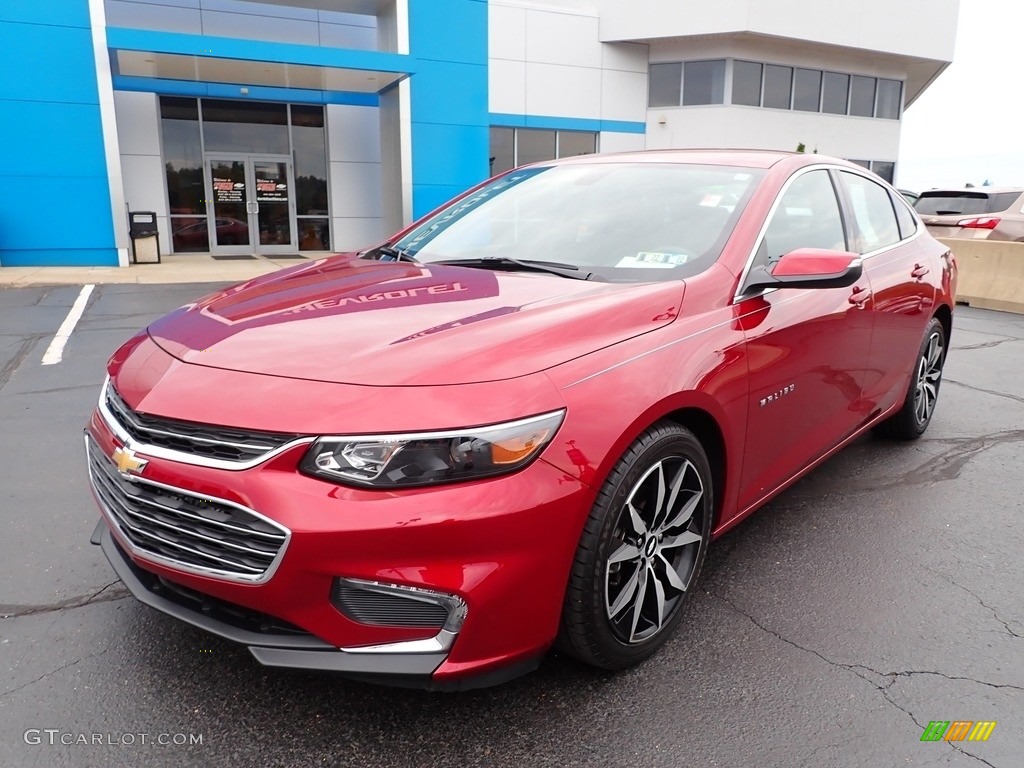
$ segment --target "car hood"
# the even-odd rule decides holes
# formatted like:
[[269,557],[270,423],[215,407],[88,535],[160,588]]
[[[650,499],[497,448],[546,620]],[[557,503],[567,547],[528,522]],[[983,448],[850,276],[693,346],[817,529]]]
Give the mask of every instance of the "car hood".
[[402,262],[386,263],[340,256],[292,267],[225,290],[174,311],[149,326],[150,337],[165,351],[188,364],[316,381],[381,386],[462,384],[507,379],[533,373],[666,325],[677,316],[685,287],[681,281],[640,284],[612,284],[569,279],[542,273],[513,273],[474,268]]

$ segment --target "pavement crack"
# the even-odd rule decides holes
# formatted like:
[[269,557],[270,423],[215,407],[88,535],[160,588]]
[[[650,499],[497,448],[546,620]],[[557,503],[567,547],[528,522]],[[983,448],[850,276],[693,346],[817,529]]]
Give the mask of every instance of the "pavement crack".
[[35,685],[42,681],[65,670],[75,666],[82,662],[101,656],[109,651],[109,646],[100,651],[83,656],[47,672],[28,682],[16,687],[0,693],[0,699],[7,698],[25,689]]
[[994,396],[1013,400],[1024,404],[1024,397],[995,390],[987,389],[948,378],[944,378],[943,383],[956,385],[962,387],[978,392]]
[[110,589],[121,583],[118,579],[89,594],[75,596],[50,604],[14,604],[0,605],[0,620],[49,613],[82,607],[90,604],[120,600],[126,597],[131,593],[123,586],[118,589]]
[[42,338],[42,334],[34,334],[24,338],[15,354],[0,370],[0,390],[4,387],[16,371],[28,356],[39,339]]
[[1024,637],[1012,628],[1008,622],[1000,616],[996,609],[989,605],[976,593],[970,589],[956,581],[946,574],[927,566],[922,566],[944,580],[973,597],[981,606],[990,611],[996,621],[1004,627],[1007,633],[1016,638],[1020,638]]
[[[923,734],[926,725],[918,720],[912,711],[902,705],[891,696],[890,690],[898,679],[920,675],[933,675],[952,681],[964,681],[999,689],[1024,690],[1022,687],[1009,684],[1000,684],[969,677],[950,675],[933,670],[907,670],[895,672],[883,673],[863,664],[850,664],[830,659],[815,649],[803,646],[770,629],[727,598],[705,590],[707,595],[724,603],[759,629],[786,644],[820,659],[832,667],[849,671],[866,682],[878,691],[889,705],[904,713]],[[955,750],[966,756],[973,758],[993,768],[998,768],[983,758],[968,752],[952,742],[945,742]],[[871,678],[865,673],[870,673],[886,681],[880,682]]]
[[955,346],[952,348],[956,351],[969,350],[986,349],[998,346],[1008,342],[1020,341],[1021,339],[1014,337],[1005,337],[1007,338],[998,339],[986,342],[962,346]]

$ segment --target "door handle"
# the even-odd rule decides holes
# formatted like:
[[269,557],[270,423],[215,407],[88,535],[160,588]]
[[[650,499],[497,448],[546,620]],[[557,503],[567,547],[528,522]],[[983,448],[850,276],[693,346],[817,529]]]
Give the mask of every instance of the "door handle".
[[920,264],[915,264],[915,265],[911,273],[911,276],[916,279],[920,279],[929,273],[928,268]]
[[871,298],[872,294],[870,290],[856,285],[848,299],[849,303],[856,306],[861,307]]

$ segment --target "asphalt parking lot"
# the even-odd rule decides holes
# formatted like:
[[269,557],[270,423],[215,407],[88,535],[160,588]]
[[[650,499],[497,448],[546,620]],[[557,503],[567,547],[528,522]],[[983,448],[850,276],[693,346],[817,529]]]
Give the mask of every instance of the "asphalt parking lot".
[[[97,518],[84,470],[81,429],[96,399],[107,356],[139,326],[215,286],[97,286],[58,364],[42,366],[44,353],[81,287],[0,289],[0,754],[0,766],[778,766],[1024,766],[1024,367],[1024,317],[959,307],[938,410],[926,438],[911,446],[864,437],[715,544],[681,630],[656,658],[629,672],[607,675],[552,656],[533,674],[499,688],[460,694],[436,694],[376,687],[336,678],[261,668],[246,652],[129,600],[90,536]],[[934,720],[997,721],[985,743],[921,742],[922,730]]]

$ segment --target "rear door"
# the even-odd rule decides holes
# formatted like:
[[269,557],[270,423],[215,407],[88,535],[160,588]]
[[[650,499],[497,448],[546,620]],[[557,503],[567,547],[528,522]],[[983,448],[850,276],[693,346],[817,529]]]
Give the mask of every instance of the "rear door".
[[917,222],[900,198],[869,176],[844,169],[838,175],[853,236],[850,248],[862,256],[873,294],[870,310],[874,326],[864,387],[865,406],[872,415],[887,409],[905,396],[911,369],[916,359],[925,328],[934,310],[935,294],[934,282],[940,267],[921,245],[917,236]]
[[[862,409],[862,390],[872,329],[870,283],[864,276],[853,287],[826,289],[784,288],[740,296],[734,308],[747,340],[750,391],[748,429],[738,507],[743,510],[758,502],[850,434],[867,418]],[[754,266],[769,265],[797,247],[848,250],[841,209],[830,172],[822,167],[798,172],[788,183],[772,211],[748,271]]]

